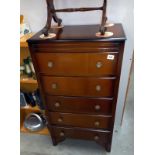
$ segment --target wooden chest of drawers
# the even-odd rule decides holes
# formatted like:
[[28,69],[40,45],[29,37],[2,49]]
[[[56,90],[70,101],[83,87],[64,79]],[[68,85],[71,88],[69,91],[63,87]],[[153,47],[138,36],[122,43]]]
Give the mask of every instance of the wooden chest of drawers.
[[93,140],[105,147],[107,151],[111,151],[111,147],[113,131],[115,115],[115,111],[117,103],[118,90],[124,46],[125,40],[125,36],[121,24],[116,24],[113,26],[108,28],[108,31],[111,31],[115,34],[110,38],[97,38],[95,34],[99,28],[99,25],[81,26],[67,26],[62,29],[54,29],[50,31],[57,34],[56,38],[50,39],[40,39],[41,32],[39,32],[30,39],[28,40],[29,46],[37,77],[37,78],[45,107],[46,114],[48,121],[48,126],[54,145],[66,138],[78,138],[82,139]]

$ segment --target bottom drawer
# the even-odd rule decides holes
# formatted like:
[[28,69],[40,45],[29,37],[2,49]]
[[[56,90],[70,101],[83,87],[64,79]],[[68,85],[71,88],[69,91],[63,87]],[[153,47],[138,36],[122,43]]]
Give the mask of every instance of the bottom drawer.
[[53,126],[49,126],[49,129],[51,133],[51,135],[59,141],[59,140],[67,138],[72,138],[79,139],[92,140],[94,141],[103,143],[103,144],[108,142],[110,139],[111,132],[110,131],[98,130],[86,129],[78,128],[74,127],[74,128],[67,127]]

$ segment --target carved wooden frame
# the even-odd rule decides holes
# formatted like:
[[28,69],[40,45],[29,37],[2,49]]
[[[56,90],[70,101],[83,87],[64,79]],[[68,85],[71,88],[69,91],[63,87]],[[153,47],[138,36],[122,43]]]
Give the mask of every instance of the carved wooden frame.
[[102,18],[101,25],[99,30],[101,34],[101,35],[105,35],[104,34],[106,30],[105,24],[106,24],[107,19],[106,14],[107,4],[107,0],[103,0],[103,5],[101,7],[97,7],[81,8],[73,8],[59,9],[55,9],[54,4],[54,0],[46,0],[47,6],[47,21],[45,26],[42,31],[42,33],[46,36],[48,36],[50,28],[51,28],[51,23],[52,19],[59,25],[57,26],[61,26],[62,20],[63,19],[58,18],[56,14],[56,12],[73,12],[82,11],[80,12],[88,11],[101,10],[102,12]]

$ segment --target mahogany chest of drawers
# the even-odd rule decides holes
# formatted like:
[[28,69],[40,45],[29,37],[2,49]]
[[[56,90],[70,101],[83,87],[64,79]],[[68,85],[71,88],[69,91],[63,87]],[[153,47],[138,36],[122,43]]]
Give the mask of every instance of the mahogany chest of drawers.
[[108,28],[109,31],[113,32],[113,36],[109,38],[99,38],[94,35],[99,30],[99,25],[79,26],[66,26],[62,29],[51,29],[51,32],[56,33],[56,37],[51,39],[40,39],[41,31],[28,40],[29,47],[36,73],[39,86],[45,106],[45,111],[48,122],[48,126],[54,146],[66,138],[77,138],[81,139],[92,140],[102,145],[109,152],[111,149],[113,131],[115,116],[115,111],[117,103],[118,90],[121,68],[123,54],[125,41],[125,35],[121,24],[116,24],[113,26]]

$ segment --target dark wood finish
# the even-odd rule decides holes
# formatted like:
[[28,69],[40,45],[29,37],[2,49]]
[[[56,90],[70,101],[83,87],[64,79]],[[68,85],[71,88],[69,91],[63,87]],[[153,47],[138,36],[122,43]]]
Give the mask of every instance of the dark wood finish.
[[113,88],[114,90],[115,77],[110,78],[91,78],[83,77],[85,78],[79,77],[55,77],[45,76],[41,76],[41,79],[44,91],[47,94],[53,95],[57,95],[76,96],[81,96],[104,97],[113,97],[114,92]]
[[54,6],[53,0],[46,0],[47,6],[47,21],[45,26],[42,31],[42,33],[46,36],[48,36],[48,32],[51,27],[51,23],[52,19],[57,23],[58,23],[58,26],[60,26],[62,22],[62,20],[61,19],[57,17]]
[[94,115],[82,114],[78,115],[80,114],[65,113],[53,112],[49,112],[49,120],[51,124],[59,125],[72,126],[86,128],[90,128],[105,129],[109,129],[110,125],[111,116],[109,115]]
[[61,9],[57,9],[54,11],[59,12],[73,12],[84,11],[82,12],[86,11],[90,11],[101,10],[104,8],[102,7],[92,7],[88,8],[73,8]]
[[[116,108],[117,102],[118,90],[122,63],[125,39],[124,32],[120,24],[116,24],[112,27],[106,30],[111,31],[115,34],[109,38],[98,38],[94,35],[98,29],[100,25],[80,26],[67,26],[63,28],[61,32],[60,31],[51,29],[50,31],[59,35],[55,38],[51,39],[42,39],[39,37],[42,32],[41,31],[28,40],[30,50],[36,73],[39,86],[46,109],[45,112],[48,119],[49,129],[54,145],[68,137],[71,138],[76,138],[93,140],[105,147],[105,149],[110,153],[111,147]],[[105,62],[106,65],[100,68],[96,68],[94,66],[99,59]],[[113,63],[106,59],[107,54],[111,54],[115,56]],[[50,69],[46,66],[50,58],[54,64],[49,63]],[[95,106],[98,110],[95,110]],[[101,69],[101,71],[97,70]]]
[[57,17],[56,12],[75,12],[79,11],[83,12],[88,11],[101,10],[102,12],[102,18],[101,25],[99,30],[103,36],[104,32],[105,33],[106,28],[104,27],[106,23],[107,19],[106,15],[107,1],[108,0],[103,0],[103,6],[99,7],[81,8],[73,8],[59,9],[55,9],[54,4],[54,0],[46,0],[47,6],[47,21],[45,26],[42,31],[42,33],[46,36],[48,36],[49,31],[51,27],[51,23],[52,19],[57,23],[58,23],[58,26],[60,26],[62,22],[62,20],[61,19]]
[[91,44],[88,42],[82,43],[84,42],[73,42],[71,47],[70,44],[66,42],[55,42],[54,44],[50,44],[50,41],[49,43],[45,43],[35,44],[33,46],[33,51],[36,53],[73,53],[102,53],[102,52],[111,54],[115,54],[119,53],[120,44],[118,43],[113,43],[107,42],[103,43],[103,44],[99,42],[95,43],[91,43]]
[[[115,75],[117,62],[118,53],[106,53],[102,52],[102,53],[56,53],[36,53],[35,55],[39,69],[39,72],[47,75],[64,76],[62,75],[71,76],[110,76]],[[114,60],[109,60],[107,59],[108,55],[112,55],[115,57]],[[47,65],[50,64],[51,64],[51,66]]]
[[110,135],[111,137],[109,140],[109,144],[108,144],[106,149],[109,150],[111,150],[111,148],[113,133],[114,125],[115,117],[117,102],[118,93],[119,83],[120,79],[121,69],[123,57],[124,48],[125,42],[121,42],[120,46],[120,50],[121,52],[119,53],[119,57],[117,67],[117,78],[114,89],[114,95],[115,93],[114,98],[114,102],[112,103],[114,103],[112,107],[112,117],[111,126],[112,134]]
[[105,26],[107,19],[106,13],[107,7],[107,0],[105,0],[103,1],[102,12],[102,19],[100,29],[99,31],[101,32],[101,35],[104,35],[105,31],[106,33],[107,28]]
[[46,102],[47,108],[49,111],[62,112],[82,113],[100,114],[105,114],[109,115],[112,114],[111,108],[112,110],[112,105],[113,99],[111,98],[95,98],[89,97],[91,98],[81,97],[74,97],[56,96],[46,96]]
[[[82,46],[83,46],[86,48],[93,47],[91,46],[96,46],[96,50],[101,47],[108,47],[104,45],[107,45],[113,47],[119,46],[120,42],[125,40],[125,36],[122,25],[118,23],[117,22],[114,26],[110,27],[107,28],[107,31],[113,32],[114,35],[112,37],[104,38],[100,38],[95,35],[98,30],[100,27],[100,25],[84,25],[64,26],[64,27],[60,33],[60,30],[58,29],[50,29],[49,32],[51,33],[55,33],[57,36],[55,38],[49,39],[42,39],[39,37],[42,33],[42,31],[40,31],[31,37],[28,41],[29,42],[34,43],[33,45],[35,48],[38,44],[39,48],[41,46],[47,47],[47,43],[51,43],[52,41],[52,44],[49,44],[49,46],[53,46],[52,47],[57,45],[59,47],[60,44],[60,48],[62,52],[63,51],[62,49],[64,44],[71,48],[72,48],[71,43],[73,46],[74,47],[78,48]],[[58,43],[59,44],[55,44],[54,42]],[[61,45],[60,43],[61,41]]]
[[83,129],[74,127],[72,128],[68,127],[52,126],[49,125],[48,127],[51,132],[52,135],[53,145],[58,145],[56,144],[66,139],[67,138],[72,138],[88,140],[94,141],[99,144],[105,147],[108,152],[110,151],[107,148],[107,146],[110,136],[111,133],[108,131],[89,129]]

